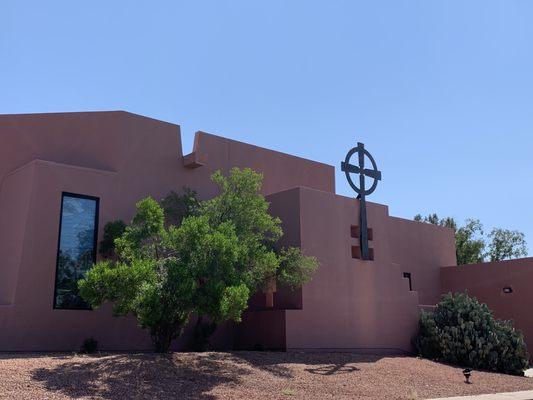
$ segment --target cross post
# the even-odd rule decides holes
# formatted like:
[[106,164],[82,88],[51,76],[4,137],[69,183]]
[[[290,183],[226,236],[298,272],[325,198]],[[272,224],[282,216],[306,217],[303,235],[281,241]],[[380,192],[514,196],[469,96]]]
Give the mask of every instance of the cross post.
[[[372,193],[377,185],[377,181],[381,180],[381,172],[377,170],[377,167],[371,155],[365,149],[363,143],[358,142],[356,147],[351,150],[347,155],[345,161],[341,163],[341,170],[345,172],[347,178],[350,185],[358,195],[357,197],[360,201],[360,242],[361,260],[369,260],[368,234],[366,208],[366,195]],[[359,174],[359,187],[355,186],[349,174],[352,173]],[[374,182],[368,191],[365,186],[365,176],[367,176],[374,179]],[[354,165],[350,164],[350,157],[356,152],[358,156],[358,165]],[[365,169],[365,155],[368,156],[372,164],[373,169]]]

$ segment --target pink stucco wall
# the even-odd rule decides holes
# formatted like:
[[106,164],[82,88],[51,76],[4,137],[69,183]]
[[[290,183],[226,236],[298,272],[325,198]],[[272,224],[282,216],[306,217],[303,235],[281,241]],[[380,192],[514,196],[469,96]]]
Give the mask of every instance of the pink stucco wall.
[[[0,350],[74,350],[86,337],[95,336],[103,349],[148,349],[152,347],[146,333],[137,327],[134,318],[112,318],[109,305],[95,311],[56,310],[52,308],[54,287],[61,193],[70,192],[100,197],[99,239],[106,221],[119,218],[129,222],[136,201],[149,195],[159,200],[170,191],[190,186],[204,199],[216,194],[216,187],[208,178],[217,168],[226,171],[232,167],[250,167],[264,174],[263,192],[271,203],[271,212],[282,217],[285,234],[282,244],[301,246],[307,253],[318,257],[322,265],[311,283],[293,294],[281,287],[274,295],[274,309],[261,309],[262,294],[256,295],[257,304],[245,315],[243,324],[236,328],[226,325],[215,335],[218,345],[245,347],[258,344],[275,348],[304,349],[311,348],[409,350],[411,337],[415,330],[419,304],[434,301],[438,296],[439,267],[454,264],[453,234],[449,230],[390,217],[386,206],[368,203],[369,228],[373,228],[375,260],[363,262],[352,258],[351,247],[358,242],[349,233],[358,220],[357,200],[335,195],[334,167],[200,132],[195,137],[194,154],[183,158],[179,126],[120,111],[114,112],[8,115],[0,117]],[[410,292],[402,272],[411,272],[415,291]]]
[[456,265],[455,242],[453,233],[450,229],[429,224],[394,217],[390,217],[389,223],[388,238],[393,263],[401,265],[406,272],[411,272],[412,288],[419,293],[419,301],[421,305],[435,305],[439,300],[441,295],[440,278],[440,270],[441,266]]
[[[304,287],[302,292],[303,310],[287,310],[287,349],[350,349],[378,351],[409,351],[411,347],[411,337],[415,334],[418,318],[419,292],[409,290],[408,282],[403,276],[403,272],[411,272],[413,280],[417,278],[417,271],[426,268],[438,272],[442,259],[425,260],[416,256],[419,247],[426,247],[437,254],[442,246],[450,248],[453,238],[449,230],[439,230],[436,236],[425,236],[418,231],[427,229],[426,225],[414,224],[400,236],[398,220],[390,217],[386,206],[373,203],[367,203],[368,227],[373,230],[373,238],[370,245],[374,252],[374,261],[363,261],[352,257],[351,247],[358,244],[358,239],[351,236],[351,226],[358,225],[359,213],[358,202],[353,199],[309,188],[298,188],[286,192],[287,203],[291,203],[292,209],[299,210],[299,226],[300,244],[303,250],[318,257],[321,266],[312,282]],[[406,258],[406,264],[398,263],[397,246],[414,256]],[[450,254],[447,261],[454,259]]]
[[[533,257],[505,261],[445,267],[441,271],[443,293],[466,292],[470,295],[476,297],[479,301],[485,303],[493,311],[496,318],[513,321],[515,327],[523,332],[529,351],[533,353],[533,315],[530,308],[533,303],[533,292],[531,288],[533,281]],[[503,288],[512,288],[512,293],[505,293]]]
[[[217,168],[226,171],[232,166],[248,166],[265,173],[264,194],[303,184],[323,190],[334,191],[334,169],[330,166],[200,132],[196,134],[194,150],[207,162],[200,168],[188,168],[184,165],[179,126],[124,112],[113,112],[5,115],[0,116],[0,251],[0,350],[70,350],[78,348],[83,339],[94,335],[106,349],[145,349],[152,348],[147,334],[137,327],[133,318],[113,318],[109,306],[96,311],[52,310],[61,195],[64,191],[100,197],[100,239],[105,222],[118,218],[129,221],[134,211],[134,203],[149,195],[159,200],[171,190],[179,191],[184,186],[192,187],[203,197],[213,196],[216,187],[208,178]],[[284,171],[276,180],[270,170],[276,173]],[[230,333],[221,342],[233,340]]]

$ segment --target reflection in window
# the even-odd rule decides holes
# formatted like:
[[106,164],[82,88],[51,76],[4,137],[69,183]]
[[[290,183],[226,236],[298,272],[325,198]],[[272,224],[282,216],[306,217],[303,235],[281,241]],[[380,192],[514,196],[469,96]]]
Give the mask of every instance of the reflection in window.
[[99,200],[92,197],[63,193],[60,222],[59,246],[58,250],[54,304],[54,308],[67,309],[90,309],[89,305],[78,296],[78,280],[84,277],[86,271],[92,267],[96,257],[96,242]]

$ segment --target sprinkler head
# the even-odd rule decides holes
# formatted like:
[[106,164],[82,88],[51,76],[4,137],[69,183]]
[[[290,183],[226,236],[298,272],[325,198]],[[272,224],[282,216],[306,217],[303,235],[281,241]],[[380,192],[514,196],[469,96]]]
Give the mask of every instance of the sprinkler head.
[[470,380],[472,370],[469,368],[467,368],[463,370],[463,375],[464,375],[466,380],[465,383],[469,384],[471,383]]

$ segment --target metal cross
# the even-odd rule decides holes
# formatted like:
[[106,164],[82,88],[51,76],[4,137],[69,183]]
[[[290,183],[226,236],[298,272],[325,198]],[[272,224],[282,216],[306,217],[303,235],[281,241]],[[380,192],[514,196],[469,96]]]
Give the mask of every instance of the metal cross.
[[[360,239],[361,259],[366,260],[370,259],[369,258],[367,220],[366,211],[366,196],[374,192],[381,177],[381,173],[377,168],[376,162],[368,151],[364,147],[363,143],[358,142],[356,147],[352,148],[347,154],[344,162],[341,162],[341,170],[345,172],[348,182],[354,191],[358,194],[357,198],[360,199]],[[375,179],[368,191],[365,187],[365,176]],[[350,173],[359,174],[359,187],[355,186]],[[356,152],[358,156],[358,165],[350,164],[350,159]],[[368,157],[372,165],[372,169],[365,168],[365,156]]]

